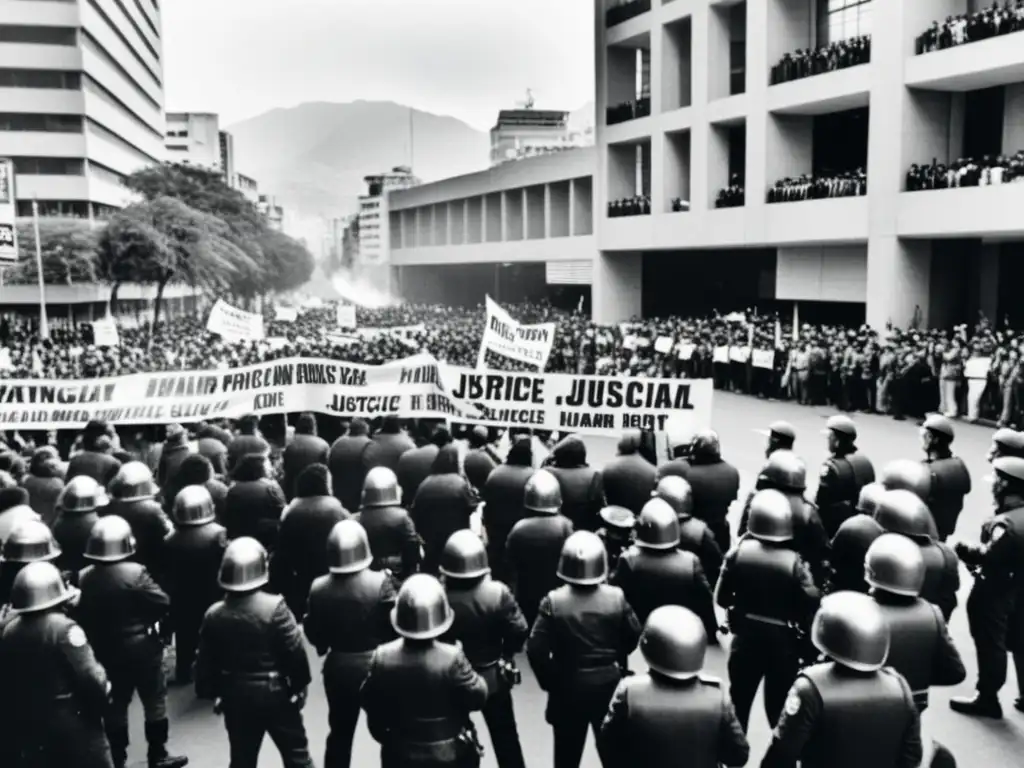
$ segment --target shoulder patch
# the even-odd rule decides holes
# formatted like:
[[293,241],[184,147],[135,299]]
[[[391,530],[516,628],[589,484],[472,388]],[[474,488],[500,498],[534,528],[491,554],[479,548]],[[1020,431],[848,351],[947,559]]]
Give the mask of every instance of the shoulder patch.
[[85,633],[78,625],[74,625],[69,630],[67,636],[67,640],[70,646],[77,648],[84,647],[87,643],[87,639]]
[[1001,524],[997,524],[992,527],[990,534],[990,543],[996,543],[1006,532],[1006,527]]
[[831,471],[831,464],[826,462],[822,465],[819,473],[819,477],[822,478],[826,477]]
[[801,707],[801,699],[794,687],[790,692],[785,702],[784,710],[787,715],[791,717],[796,715],[799,711]]

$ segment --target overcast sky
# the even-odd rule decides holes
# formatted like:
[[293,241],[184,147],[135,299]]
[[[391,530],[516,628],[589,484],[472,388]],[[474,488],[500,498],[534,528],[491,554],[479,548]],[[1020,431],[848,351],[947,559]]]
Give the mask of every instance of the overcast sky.
[[482,130],[492,126],[498,109],[513,108],[531,87],[539,108],[574,110],[593,99],[593,0],[286,0],[174,0],[162,3],[165,79],[167,111],[218,112],[224,125],[276,108],[312,101],[390,100],[439,114],[450,114]]

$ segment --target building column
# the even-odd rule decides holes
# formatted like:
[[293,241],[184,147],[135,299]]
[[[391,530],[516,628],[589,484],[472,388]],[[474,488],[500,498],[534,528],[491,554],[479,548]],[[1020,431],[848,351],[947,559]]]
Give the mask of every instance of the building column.
[[576,195],[575,180],[569,180],[568,205],[568,235],[572,237],[575,232],[575,207]]
[[641,315],[642,283],[642,256],[637,253],[597,252],[594,263],[592,289],[592,321],[601,324],[611,324],[628,321],[632,317]]
[[544,238],[549,239],[552,235],[552,204],[551,185],[546,183],[543,188],[544,190]]
[[978,283],[978,310],[989,320],[993,327],[999,327],[1000,318],[998,317],[999,303],[1000,251],[999,244],[982,244],[978,255],[977,266],[979,279]]
[[866,321],[869,325],[880,332],[890,323],[896,328],[906,328],[910,326],[919,307],[922,324],[927,325],[930,311],[930,291],[932,256],[930,241],[902,240],[894,236],[880,235],[868,241]]

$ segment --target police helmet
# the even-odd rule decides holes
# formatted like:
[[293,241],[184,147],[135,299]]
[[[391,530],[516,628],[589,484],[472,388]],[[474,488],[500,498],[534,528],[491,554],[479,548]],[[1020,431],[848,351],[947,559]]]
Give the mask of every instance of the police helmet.
[[887,533],[876,539],[868,549],[865,558],[865,580],[870,586],[893,594],[914,597],[918,596],[924,584],[926,573],[926,566],[919,546],[907,537],[891,533]]
[[794,533],[794,525],[792,507],[789,499],[777,490],[766,489],[757,492],[751,500],[748,521],[748,531],[751,536],[761,541],[782,543],[792,540]]
[[1024,458],[1020,458],[1013,456],[1004,456],[996,458],[992,463],[994,472],[1005,479],[1018,484],[1024,484]]
[[872,482],[862,487],[860,490],[856,507],[857,511],[867,515],[874,516],[882,495],[886,492],[886,488],[879,482]]
[[660,480],[652,496],[664,500],[673,508],[678,518],[683,519],[692,516],[694,504],[692,487],[684,478],[673,475],[667,475]]
[[399,591],[395,606],[391,612],[391,623],[396,632],[403,637],[415,640],[425,640],[437,638],[447,632],[454,620],[454,613],[451,608],[444,589],[440,582],[432,576],[423,573],[411,575],[403,584]]
[[854,422],[850,417],[843,414],[838,414],[831,417],[827,420],[824,432],[836,434],[849,442],[855,441],[858,435],[856,426]]
[[367,509],[381,507],[396,506],[401,504],[401,489],[396,475],[390,468],[380,466],[372,468],[366,475],[363,485],[361,500],[361,509]]
[[938,539],[938,531],[932,514],[921,498],[909,490],[891,490],[883,494],[879,502],[875,517],[878,523],[888,532],[901,534],[917,540],[927,540],[934,541]]
[[110,502],[103,487],[92,478],[85,475],[80,475],[69,480],[58,496],[56,506],[63,514],[84,514],[105,506]]
[[791,447],[796,438],[795,428],[789,423],[785,421],[775,421],[769,427],[769,437],[781,444],[787,444]]
[[183,488],[178,492],[174,500],[172,513],[176,524],[180,526],[200,526],[214,521],[216,516],[213,500],[207,488],[201,485],[191,485]]
[[136,542],[130,524],[122,517],[115,515],[107,515],[97,520],[93,525],[85,546],[84,557],[90,561],[111,563],[123,561],[136,553]]
[[952,442],[955,436],[954,429],[951,420],[941,414],[935,413],[927,416],[922,425],[922,428],[943,439],[948,443]]
[[630,510],[624,507],[616,505],[610,505],[602,508],[599,513],[599,518],[610,528],[622,531],[634,529],[636,523],[636,518]]
[[562,502],[561,488],[558,479],[551,473],[545,470],[538,470],[530,478],[526,484],[524,492],[524,506],[526,510],[549,514],[556,514],[561,510]]
[[818,650],[840,664],[858,671],[869,672],[881,669],[888,657],[891,637],[889,626],[878,604],[868,595],[850,591],[841,591],[826,596],[821,602],[812,624],[812,642]]
[[1024,433],[1008,428],[1001,428],[996,431],[993,436],[992,441],[995,447],[1001,455],[1006,455],[1024,457]]
[[490,570],[486,549],[482,540],[479,536],[469,529],[454,532],[449,538],[441,555],[439,567],[440,572],[447,577],[458,579],[471,579],[486,575]]
[[60,571],[49,562],[34,562],[26,565],[15,578],[11,590],[10,599],[12,609],[19,614],[39,612],[58,606],[72,599],[74,592],[68,588]]
[[882,471],[880,481],[887,491],[902,490],[910,491],[916,495],[924,502],[930,497],[932,480],[931,471],[925,464],[911,460],[901,459],[886,464]]
[[762,479],[777,490],[793,492],[803,492],[806,488],[806,465],[793,451],[781,450],[771,454],[760,473]]
[[328,536],[327,545],[327,560],[330,573],[337,574],[349,574],[363,571],[371,565],[373,559],[366,531],[360,523],[351,519],[346,519],[335,524]]
[[61,550],[52,533],[50,528],[40,520],[26,520],[16,524],[3,544],[1,561],[15,563],[29,563],[41,561],[51,561],[61,556]]
[[654,498],[646,503],[636,521],[636,545],[644,549],[661,550],[675,549],[678,545],[680,540],[680,528],[678,518],[675,511],[669,503],[659,498]]
[[250,537],[241,537],[231,542],[224,553],[218,576],[218,582],[221,588],[229,592],[246,592],[253,591],[267,584],[269,576],[269,560],[267,551],[259,541]]
[[136,501],[154,498],[159,490],[156,485],[151,471],[143,462],[133,461],[125,464],[120,468],[110,484],[110,492],[114,499],[127,502]]
[[655,609],[648,617],[639,645],[644,658],[651,670],[661,675],[678,680],[689,680],[703,669],[708,640],[703,622],[690,609],[676,605],[665,605]]
[[604,582],[608,574],[608,561],[607,554],[603,541],[596,534],[586,531],[579,531],[570,535],[563,545],[556,574],[561,580],[570,584],[582,586],[595,585]]

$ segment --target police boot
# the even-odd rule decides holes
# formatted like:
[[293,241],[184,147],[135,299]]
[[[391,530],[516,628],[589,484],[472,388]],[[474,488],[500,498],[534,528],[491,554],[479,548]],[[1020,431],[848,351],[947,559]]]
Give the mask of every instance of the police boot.
[[127,750],[129,743],[129,732],[127,726],[108,726],[106,730],[108,742],[111,750],[112,762],[115,768],[125,768],[127,760]]
[[168,753],[166,746],[169,735],[169,724],[167,719],[145,723],[145,733],[148,744],[148,762],[149,768],[182,768],[189,763],[187,756],[173,756]]
[[996,696],[983,695],[979,692],[972,697],[956,697],[950,700],[950,708],[954,711],[966,715],[1001,719],[1003,715],[1001,705]]

